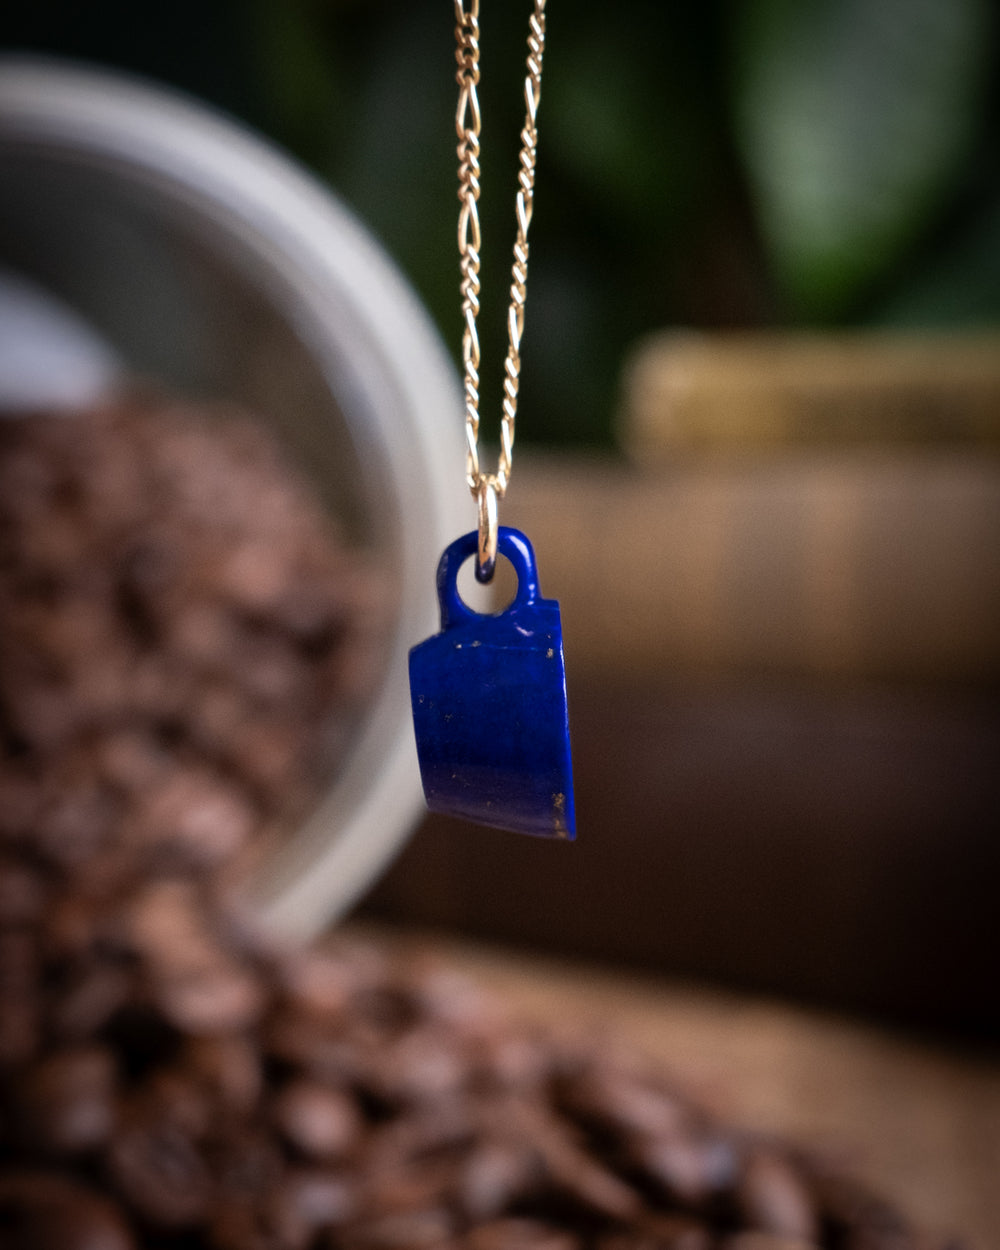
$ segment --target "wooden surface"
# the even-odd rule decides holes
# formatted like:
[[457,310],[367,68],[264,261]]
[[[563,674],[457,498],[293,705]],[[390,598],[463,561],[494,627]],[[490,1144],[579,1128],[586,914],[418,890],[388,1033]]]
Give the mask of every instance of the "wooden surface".
[[967,449],[903,450],[810,449],[722,462],[702,457],[661,472],[641,472],[609,457],[520,455],[516,483],[503,507],[503,523],[524,529],[535,547],[543,592],[561,603],[569,673],[664,683],[678,673],[771,675],[973,684],[1000,679],[1000,459]]
[[969,1250],[1000,1250],[1000,1054],[977,1055],[861,1025],[841,1017],[805,1011],[777,1001],[720,993],[662,980],[620,975],[588,965],[513,954],[502,948],[366,925],[361,931],[391,943],[415,941],[440,953],[449,963],[498,996],[509,1011],[522,1018],[563,1025],[570,1020],[612,1022],[613,1028],[668,1066],[711,1108],[732,1122],[836,1151],[863,1178],[894,1200],[924,1228],[960,1234]]
[[1000,792],[997,785],[1000,733],[997,697],[877,687],[835,691],[770,682],[658,690],[650,684],[598,684],[578,675],[575,657],[569,665],[569,697],[578,836],[576,843],[520,837],[438,816],[429,816],[363,902],[368,916],[576,958],[610,960],[658,974],[687,977],[917,1026],[1000,1040],[1000,983],[995,972],[1000,934],[996,893],[1000,870]]

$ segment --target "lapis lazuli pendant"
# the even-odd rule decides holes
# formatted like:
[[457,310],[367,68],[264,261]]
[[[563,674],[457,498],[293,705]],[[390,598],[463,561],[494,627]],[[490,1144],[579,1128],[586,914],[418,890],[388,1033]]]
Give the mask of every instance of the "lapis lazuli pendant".
[[458,595],[457,578],[461,565],[478,550],[478,534],[472,531],[453,542],[442,555],[436,574],[441,613],[441,632],[412,648],[409,661],[411,692],[419,764],[427,805],[433,811],[525,834],[572,839],[576,832],[562,635],[558,601],[540,598],[533,548],[527,538],[514,528],[498,527],[497,549],[511,561],[519,580],[514,600],[496,615],[472,611]]

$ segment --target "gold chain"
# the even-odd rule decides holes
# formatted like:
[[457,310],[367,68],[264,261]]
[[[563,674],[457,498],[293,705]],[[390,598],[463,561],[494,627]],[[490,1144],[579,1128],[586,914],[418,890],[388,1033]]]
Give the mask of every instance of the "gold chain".
[[479,560],[476,575],[485,582],[492,576],[497,540],[496,503],[504,495],[510,480],[518,396],[529,248],[527,236],[532,214],[537,140],[536,116],[539,102],[545,37],[545,0],[535,0],[529,23],[527,69],[524,87],[526,114],[522,131],[516,204],[517,227],[507,321],[508,343],[504,372],[500,451],[496,473],[483,472],[479,452],[479,385],[480,347],[476,321],[479,310],[481,233],[477,204],[480,196],[480,146],[481,118],[477,87],[480,79],[479,0],[455,0],[457,81],[460,89],[456,117],[460,209],[458,223],[462,308],[464,319],[463,352],[468,485],[479,506]]

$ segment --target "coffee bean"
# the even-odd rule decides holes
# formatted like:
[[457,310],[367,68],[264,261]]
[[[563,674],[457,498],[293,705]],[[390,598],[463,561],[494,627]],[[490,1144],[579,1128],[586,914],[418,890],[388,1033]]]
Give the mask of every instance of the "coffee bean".
[[71,1041],[93,1038],[129,1000],[132,992],[132,979],[124,967],[105,964],[82,968],[76,977],[68,981],[63,993],[51,1004],[49,1021],[54,1034],[61,1039]]
[[288,1221],[308,1230],[310,1236],[320,1229],[337,1228],[343,1225],[355,1214],[357,1207],[356,1183],[346,1176],[334,1173],[327,1169],[312,1169],[297,1167],[287,1169],[272,1198],[275,1207],[286,1213]]
[[260,1100],[264,1084],[261,1054],[249,1039],[238,1034],[229,1034],[218,1037],[201,1036],[188,1039],[180,1059],[181,1065],[201,1087],[211,1105],[220,1109],[227,1115],[243,1116],[251,1113]]
[[891,1250],[893,1242],[906,1246],[915,1240],[911,1226],[902,1213],[884,1198],[854,1177],[843,1173],[821,1168],[811,1177],[813,1193],[823,1219],[831,1224],[838,1235],[847,1237],[865,1250]]
[[[500,1044],[502,1020],[491,1020],[492,1003],[475,982],[436,959],[418,958],[408,960],[405,971],[408,982],[408,993],[421,1020],[444,1025],[450,1036]],[[525,1040],[518,1033],[518,1041]]]
[[[0,857],[0,927],[15,927],[36,922],[46,900],[44,880],[40,873],[8,856]],[[0,802],[4,799],[0,793]]]
[[94,779],[80,778],[77,784],[69,784],[41,813],[37,826],[37,847],[56,866],[71,870],[93,858],[117,826],[120,808],[113,794]]
[[[240,706],[240,720],[226,729],[224,738],[217,725],[225,709],[220,709],[218,695],[210,702],[202,701],[199,705],[199,722],[193,728],[193,742],[206,742],[223,760],[230,761],[245,781],[249,791],[266,805],[274,806],[274,795],[282,795],[289,804],[303,787],[301,730],[287,716],[270,709],[262,709],[251,719],[246,719]],[[322,747],[316,751],[319,758],[337,759],[337,753],[326,748],[334,744],[328,732],[328,726],[323,726]],[[216,737],[213,745],[209,733]]]
[[86,886],[93,886],[91,861],[77,891],[62,891],[52,899],[39,933],[39,942],[46,961],[56,965],[82,967],[85,973],[107,971],[107,965],[94,963],[94,949],[102,929],[103,917],[97,910]]
[[303,1072],[331,1085],[354,1086],[360,1082],[366,1069],[365,1057],[361,1048],[353,1038],[344,1036],[339,1030],[332,1031],[324,1021],[312,1013],[303,1013],[285,1009],[272,1015],[264,1024],[263,1048],[268,1060],[275,1066]]
[[56,1173],[15,1171],[0,1177],[0,1240],[5,1250],[137,1250],[137,1244],[120,1212],[103,1196]]
[[818,1238],[818,1224],[814,1206],[806,1185],[789,1160],[772,1151],[755,1150],[744,1162],[736,1193],[737,1201],[748,1227],[765,1233],[774,1234],[806,1242],[815,1242]]
[[[761,1232],[740,1232],[727,1237],[722,1244],[722,1250],[816,1250],[818,1243],[812,1240],[803,1240],[797,1237],[790,1237],[779,1233]],[[861,1250],[860,1243],[852,1242],[852,1247],[857,1246]],[[891,1246],[887,1245],[882,1250],[891,1250]],[[877,1250],[872,1245],[868,1250]]]
[[420,1160],[445,1158],[451,1160],[465,1157],[479,1139],[481,1128],[475,1104],[463,1097],[415,1108],[378,1125],[365,1142],[366,1158],[370,1169],[377,1174],[403,1169]]
[[466,1250],[581,1250],[581,1241],[570,1232],[542,1222],[528,1219],[510,1218],[481,1225],[470,1232],[464,1242]]
[[390,1046],[384,1046],[376,1053],[369,1055],[368,1085],[379,1098],[389,1103],[401,1105],[437,1101],[455,1096],[470,1075],[469,1065],[452,1034],[440,1028],[423,1028],[410,1031]]
[[[11,844],[19,844],[22,849],[26,841],[30,843],[38,814],[43,802],[43,795],[37,779],[27,775],[12,762],[0,770],[0,839]],[[13,725],[4,725],[0,721],[0,742],[4,736],[11,738],[16,736]],[[13,677],[0,659],[0,679],[6,685]],[[8,869],[15,861],[7,860]]]
[[457,1156],[452,1152],[433,1152],[409,1158],[388,1158],[377,1152],[373,1152],[365,1158],[365,1183],[362,1189],[363,1207],[368,1212],[409,1211],[431,1206],[454,1207],[457,1172],[456,1166]]
[[597,1130],[626,1138],[632,1135],[661,1139],[675,1135],[682,1129],[689,1113],[680,1100],[668,1092],[639,1080],[630,1073],[606,1065],[601,1068],[589,1068],[563,1084],[560,1091],[560,1103],[569,1114]]
[[278,1129],[293,1147],[308,1158],[329,1159],[342,1157],[357,1144],[361,1131],[360,1115],[354,1101],[344,1093],[327,1087],[314,1081],[299,1079],[286,1086],[272,1101],[272,1116]]
[[245,1028],[257,1021],[263,1009],[266,993],[253,973],[223,959],[217,963],[159,979],[155,994],[156,1000],[166,1016],[177,1028],[195,1035],[213,1036]]
[[102,779],[128,794],[139,794],[153,787],[168,773],[174,762],[170,754],[154,735],[149,728],[136,726],[131,728],[110,729],[99,738],[95,746],[96,764]]
[[631,1165],[637,1168],[645,1180],[660,1189],[667,1200],[685,1207],[699,1208],[719,1193],[729,1188],[736,1174],[737,1154],[735,1146],[720,1136],[685,1135],[659,1138],[641,1137],[629,1142],[628,1157]]
[[546,1109],[526,1102],[513,1101],[502,1114],[506,1123],[504,1131],[510,1132],[517,1140],[529,1140],[541,1156],[547,1182],[580,1205],[587,1212],[620,1220],[631,1220],[639,1214],[642,1205],[638,1194],[609,1168],[605,1162],[588,1154],[573,1138],[571,1131]]
[[316,1177],[310,1187],[313,1193],[312,1204],[299,1202],[286,1185],[257,1198],[239,1201],[223,1198],[214,1207],[207,1235],[208,1244],[215,1250],[308,1250],[317,1245],[317,1235],[342,1223],[344,1212],[334,1195],[337,1185],[334,1180],[321,1181]]
[[14,998],[0,1001],[0,1064],[16,1065],[24,1062],[37,1052],[40,1034],[40,1003],[35,999]]
[[311,1234],[306,1227],[276,1219],[266,1203],[257,1201],[236,1202],[223,1199],[214,1205],[210,1216],[207,1239],[213,1250],[307,1250]]
[[9,1065],[24,1062],[36,1052],[40,1039],[41,1003],[38,991],[41,969],[38,943],[34,932],[26,929],[0,930],[0,1063]]
[[358,1224],[339,1235],[333,1245],[344,1245],[351,1250],[443,1250],[450,1245],[455,1226],[454,1217],[444,1208],[425,1207],[382,1215]]
[[16,1094],[24,1135],[46,1151],[58,1154],[68,1154],[92,1150],[108,1140],[114,1127],[116,1116],[115,1098],[116,1072],[113,1054],[105,1047],[92,1046],[55,1053],[33,1065],[23,1077]]
[[283,962],[278,971],[283,989],[296,1009],[322,1017],[325,1021],[342,1020],[349,1007],[352,988],[352,980],[343,962],[331,956],[319,952],[305,951]]
[[270,602],[269,613],[275,624],[290,635],[298,645],[308,651],[325,648],[349,618],[349,598],[340,592],[335,577],[321,581],[317,579],[308,584],[302,579],[290,585],[287,577],[281,594]]
[[660,1215],[644,1219],[642,1229],[626,1233],[619,1232],[605,1235],[599,1240],[596,1250],[716,1250],[716,1242],[706,1225],[689,1217]]
[[475,1039],[476,1053],[480,1069],[480,1078],[492,1087],[529,1098],[547,1097],[547,1088],[557,1063],[551,1042],[532,1031],[524,1029],[511,1030],[504,1021],[493,1021],[487,1013],[479,1025],[484,1035]]
[[457,1182],[457,1198],[462,1211],[474,1224],[493,1220],[537,1191],[545,1176],[544,1165],[541,1157],[528,1142],[511,1141],[501,1142],[486,1141],[477,1147],[461,1166]]
[[205,1220],[211,1209],[212,1187],[211,1175],[202,1156],[189,1136],[173,1125],[152,1120],[140,1121],[122,1126],[112,1142],[107,1157],[109,1179],[115,1191],[130,1209],[154,1227],[166,1229],[190,1228]]
[[208,1096],[204,1086],[179,1061],[171,1064],[153,1067],[146,1075],[141,1091],[134,1096],[132,1106],[139,1109],[141,1116],[148,1122],[172,1126],[192,1141],[201,1142],[216,1126],[216,1106]]
[[219,1194],[236,1202],[257,1201],[281,1183],[285,1167],[282,1145],[268,1127],[254,1120],[222,1120],[215,1128],[204,1152],[205,1160],[210,1163]]
[[231,860],[248,842],[257,822],[257,816],[247,798],[234,787],[205,770],[191,767],[175,770],[156,787],[144,795],[141,813],[133,821],[135,835],[152,854],[158,852],[175,856],[193,867],[210,867]]

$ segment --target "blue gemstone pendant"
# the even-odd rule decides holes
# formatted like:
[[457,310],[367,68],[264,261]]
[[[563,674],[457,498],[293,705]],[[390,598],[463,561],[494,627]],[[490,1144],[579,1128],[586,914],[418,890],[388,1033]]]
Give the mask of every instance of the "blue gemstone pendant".
[[493,615],[474,612],[460,598],[456,584],[460,566],[479,549],[477,532],[466,534],[447,547],[438,565],[437,584],[441,613],[441,632],[412,648],[409,661],[411,692],[419,764],[427,805],[433,811],[516,832],[568,839],[576,835],[562,634],[558,601],[540,598],[534,552],[528,539],[517,530],[500,526],[496,548],[510,560],[519,579],[516,595],[507,608]]

